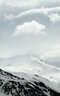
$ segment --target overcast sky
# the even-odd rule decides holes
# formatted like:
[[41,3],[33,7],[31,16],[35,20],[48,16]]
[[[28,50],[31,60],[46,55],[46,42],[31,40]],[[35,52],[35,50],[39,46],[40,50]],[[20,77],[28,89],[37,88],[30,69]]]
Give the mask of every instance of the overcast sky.
[[0,57],[8,57],[16,55],[32,54],[36,54],[38,55],[42,58],[45,59],[50,60],[51,63],[54,59],[54,61],[59,63],[60,61],[60,0],[0,0]]

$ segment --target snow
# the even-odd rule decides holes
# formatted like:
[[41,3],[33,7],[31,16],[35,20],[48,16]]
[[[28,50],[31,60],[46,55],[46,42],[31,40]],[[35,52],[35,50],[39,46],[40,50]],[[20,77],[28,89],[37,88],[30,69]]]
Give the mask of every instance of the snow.
[[[5,59],[7,60],[4,59],[4,63],[6,60],[7,64],[5,65],[3,66],[5,67],[2,66],[3,64],[0,65],[3,69],[12,73],[12,71],[14,75],[24,78],[28,81],[30,80],[31,81],[35,80],[36,78],[36,80],[44,82],[44,84],[45,84],[51,88],[52,88],[58,92],[60,92],[60,68],[58,68],[54,66],[47,64],[40,60],[41,59],[35,56],[31,56],[25,55],[27,56],[23,55],[25,56],[18,56],[10,58]],[[37,75],[39,76],[34,76]]]

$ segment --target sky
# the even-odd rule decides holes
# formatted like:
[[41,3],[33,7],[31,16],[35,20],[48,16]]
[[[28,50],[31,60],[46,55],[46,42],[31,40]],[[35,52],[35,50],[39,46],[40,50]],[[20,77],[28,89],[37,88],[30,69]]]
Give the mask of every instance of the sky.
[[35,54],[41,56],[39,57],[43,59],[47,62],[55,64],[59,66],[60,62],[60,0],[0,0],[0,58],[7,57],[9,57],[17,55],[31,54],[31,55]]

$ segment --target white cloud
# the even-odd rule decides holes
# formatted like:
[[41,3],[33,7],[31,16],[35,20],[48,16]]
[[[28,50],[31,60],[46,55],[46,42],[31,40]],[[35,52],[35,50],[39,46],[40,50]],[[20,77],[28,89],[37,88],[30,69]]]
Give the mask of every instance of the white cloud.
[[35,34],[46,35],[47,33],[45,31],[45,27],[46,29],[45,25],[43,25],[35,21],[30,21],[32,22],[25,22],[24,24],[16,26],[15,32],[14,32],[13,36],[15,36],[25,34]]
[[53,12],[59,12],[60,11],[60,7],[47,8],[43,8],[43,7],[39,9],[32,9],[22,12],[19,14],[15,16],[16,15],[11,14],[7,15],[6,13],[4,16],[5,20],[10,20],[19,18],[23,16],[26,16],[32,14],[37,14],[41,13],[47,15],[47,16]]
[[56,13],[53,13],[48,16],[50,20],[52,23],[59,22],[60,20],[60,14]]

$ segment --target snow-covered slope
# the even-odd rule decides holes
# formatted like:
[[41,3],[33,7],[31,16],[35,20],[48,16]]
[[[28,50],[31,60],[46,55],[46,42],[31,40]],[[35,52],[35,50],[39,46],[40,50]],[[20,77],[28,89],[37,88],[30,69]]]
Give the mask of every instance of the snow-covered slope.
[[[54,85],[49,81],[48,81],[41,77],[37,75],[32,76],[34,75],[32,75],[29,80],[23,79],[25,78],[20,78],[16,76],[11,74],[11,73],[6,72],[0,69],[0,96],[5,96],[9,95],[10,96],[60,96],[60,93],[55,90],[54,89],[49,87],[48,85],[50,84],[52,86]],[[29,75],[26,74],[26,75],[22,73],[20,74],[24,76],[24,77]],[[47,83],[47,85],[44,84]]]
[[1,57],[0,67],[5,70],[9,71],[15,75],[21,78],[23,78],[27,81],[29,82],[34,81],[34,80],[43,82],[45,85],[54,90],[58,92],[60,92],[60,76],[59,78],[60,74],[60,68],[55,67],[47,64],[45,63],[41,60],[40,59],[39,57],[27,55],[23,55],[25,56],[17,56],[9,58],[3,59]]
[[60,81],[60,76],[59,78],[60,72],[60,68],[59,68],[46,64],[41,60],[40,59],[40,58],[33,56],[23,55],[25,56],[17,56],[10,58],[2,60],[1,65],[0,63],[0,67],[1,67],[5,70],[13,72],[21,72],[33,74],[38,74],[36,75],[42,76],[47,79],[51,81],[52,82],[58,83],[59,85]]

